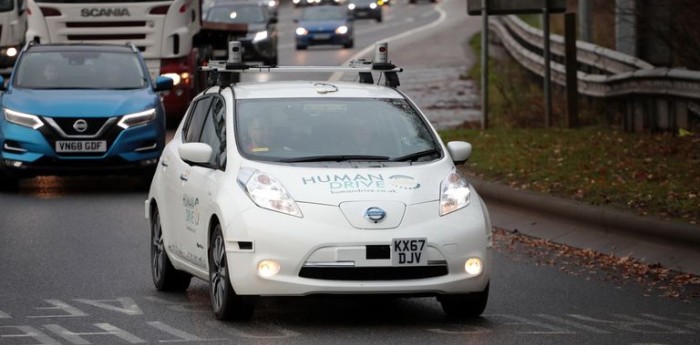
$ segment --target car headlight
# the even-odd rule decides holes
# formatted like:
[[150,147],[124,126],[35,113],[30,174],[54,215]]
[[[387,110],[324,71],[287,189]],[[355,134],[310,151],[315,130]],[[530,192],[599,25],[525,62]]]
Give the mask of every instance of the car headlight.
[[148,123],[156,118],[156,109],[151,109],[136,113],[124,115],[118,123],[118,126],[124,129],[141,125]]
[[456,172],[452,172],[441,182],[440,189],[440,197],[439,214],[442,216],[463,208],[469,204],[469,199],[471,191],[468,183],[462,175]]
[[273,0],[272,0],[268,2],[268,7],[273,8],[276,6],[276,2]]
[[43,123],[38,116],[19,112],[12,110],[8,109],[4,109],[4,117],[8,122],[27,127],[34,129],[37,129],[43,126]]
[[308,30],[302,27],[298,27],[295,32],[299,36],[304,36],[308,34]]
[[369,9],[375,9],[377,8],[377,4],[375,3],[370,3],[369,7],[371,8]]
[[263,40],[267,39],[268,37],[268,32],[266,31],[260,31],[256,33],[253,39],[253,43]]
[[296,202],[289,194],[282,184],[273,177],[266,173],[257,170],[244,168],[239,172],[238,181],[255,204],[262,208],[268,209],[301,218],[303,216]]
[[350,10],[354,10],[356,6],[356,5],[352,3],[348,5],[348,9]]
[[339,27],[335,30],[336,35],[337,34],[344,34],[348,33],[348,27],[344,25]]

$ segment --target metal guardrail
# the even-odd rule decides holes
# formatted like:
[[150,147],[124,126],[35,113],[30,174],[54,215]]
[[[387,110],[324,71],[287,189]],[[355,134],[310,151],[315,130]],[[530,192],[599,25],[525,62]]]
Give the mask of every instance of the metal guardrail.
[[[652,65],[637,58],[585,42],[577,41],[577,50],[578,70],[577,74],[578,92],[583,95],[594,97],[649,97],[667,102],[700,102],[700,71],[682,69],[656,68]],[[489,21],[491,30],[496,33],[509,53],[523,66],[534,73],[544,77],[544,60],[543,56],[544,36],[542,31],[530,26],[516,16],[501,16]],[[559,35],[550,35],[550,48],[552,56],[551,67],[552,81],[565,87],[566,76],[564,62],[564,38]],[[688,111],[693,113],[695,104],[685,105],[685,116],[670,127],[688,127]],[[660,116],[654,112],[652,122]],[[672,110],[676,113],[678,108],[674,105]],[[632,108],[631,113],[640,112]],[[679,116],[673,114],[674,119]],[[639,128],[639,124],[632,126]],[[646,118],[652,118],[645,114]]]

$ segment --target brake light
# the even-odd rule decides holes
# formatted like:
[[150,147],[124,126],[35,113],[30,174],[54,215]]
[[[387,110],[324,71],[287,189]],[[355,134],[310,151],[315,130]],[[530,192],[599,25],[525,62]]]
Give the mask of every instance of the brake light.
[[169,7],[169,5],[161,5],[163,6],[158,6],[151,9],[149,13],[149,14],[156,15],[166,15],[168,11]]
[[58,10],[54,8],[46,7],[40,7],[40,9],[44,17],[56,16],[60,16],[61,14],[62,13]]

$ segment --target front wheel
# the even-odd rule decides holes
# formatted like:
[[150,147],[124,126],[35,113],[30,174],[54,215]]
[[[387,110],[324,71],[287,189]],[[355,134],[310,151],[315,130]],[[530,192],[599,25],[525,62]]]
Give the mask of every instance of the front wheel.
[[152,276],[154,284],[159,291],[183,291],[187,289],[190,283],[192,277],[188,273],[180,271],[174,268],[165,250],[161,223],[158,209],[154,209],[151,219],[151,264]]
[[450,317],[455,318],[474,318],[480,316],[485,309],[487,303],[489,291],[489,285],[488,283],[483,291],[464,294],[456,294],[442,295],[438,297],[444,312]]
[[217,224],[212,233],[208,251],[209,263],[209,272],[210,294],[213,308],[217,319],[224,320],[246,320],[250,319],[254,311],[254,303],[248,298],[237,295],[233,289],[229,277],[229,267],[228,267],[221,226]]

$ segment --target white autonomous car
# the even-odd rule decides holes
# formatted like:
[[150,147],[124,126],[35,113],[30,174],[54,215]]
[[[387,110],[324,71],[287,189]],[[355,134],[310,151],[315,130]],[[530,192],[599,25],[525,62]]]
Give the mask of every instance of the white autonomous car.
[[[218,319],[246,319],[252,316],[256,298],[268,296],[303,296],[315,294],[388,294],[402,296],[436,296],[446,314],[461,317],[480,316],[487,303],[492,266],[492,234],[489,214],[480,196],[455,167],[470,158],[471,144],[457,141],[444,144],[425,116],[398,86],[400,69],[388,62],[386,43],[376,44],[374,61],[357,61],[346,67],[246,66],[237,56],[238,42],[231,42],[229,61],[213,61],[203,68],[209,75],[212,85],[192,101],[187,113],[160,158],[145,205],[145,214],[150,223],[152,277],[157,290],[187,290],[192,276],[208,282],[214,312]],[[236,82],[240,73],[274,73],[278,72],[331,72],[358,73],[358,82],[296,81]],[[382,85],[375,83],[375,75],[381,75]]]

